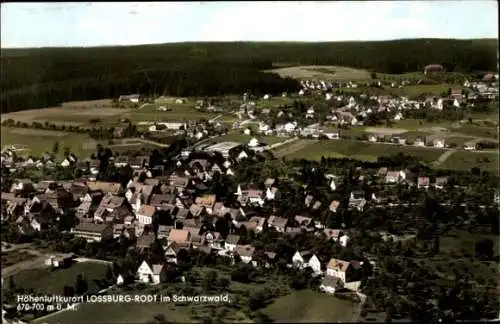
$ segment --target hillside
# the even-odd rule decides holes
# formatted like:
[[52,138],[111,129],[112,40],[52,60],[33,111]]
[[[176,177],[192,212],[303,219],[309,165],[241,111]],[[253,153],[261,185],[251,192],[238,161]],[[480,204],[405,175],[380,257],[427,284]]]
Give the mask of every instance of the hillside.
[[2,76],[0,103],[3,112],[52,106],[64,101],[89,100],[116,96],[123,93],[138,92],[145,94],[164,94],[176,96],[203,95],[214,95],[247,91],[277,93],[286,90],[294,90],[297,84],[295,80],[282,78],[277,74],[263,72],[276,67],[276,63],[286,62],[287,66],[302,65],[342,66],[392,74],[420,71],[429,63],[440,63],[449,71],[462,72],[496,70],[497,58],[497,39],[468,40],[418,39],[380,42],[341,42],[319,43],[269,42],[183,43],[118,47],[21,49],[1,49],[0,71]]

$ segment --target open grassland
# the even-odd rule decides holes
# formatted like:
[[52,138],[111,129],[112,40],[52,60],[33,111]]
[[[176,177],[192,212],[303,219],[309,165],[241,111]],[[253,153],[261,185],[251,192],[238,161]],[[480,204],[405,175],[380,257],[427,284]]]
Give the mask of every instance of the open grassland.
[[28,251],[23,250],[19,250],[17,251],[3,252],[2,250],[1,257],[2,265],[4,268],[21,262],[34,259],[38,257],[38,256]]
[[439,95],[445,92],[445,93],[451,88],[460,88],[462,87],[451,84],[437,84],[435,85],[407,85],[401,88],[388,88],[386,89],[395,95],[411,97],[417,97],[423,94],[434,95]]
[[272,108],[280,106],[284,106],[286,105],[290,106],[294,103],[292,102],[298,98],[288,96],[288,97],[275,96],[265,100],[264,99],[256,101],[256,107],[263,108]]
[[291,67],[286,67],[269,70],[266,72],[271,72],[279,74],[282,77],[287,77],[299,79],[333,80],[341,80],[348,81],[365,80],[370,79],[370,74],[367,70],[337,66],[293,66]]
[[32,129],[14,128],[1,126],[1,143],[2,149],[5,145],[18,144],[22,144],[27,146],[27,149],[17,153],[20,155],[26,155],[41,156],[47,152],[52,152],[56,140],[59,144],[59,151],[57,155],[60,159],[64,152],[64,148],[68,147],[70,151],[80,157],[88,154],[88,149],[86,145],[90,143],[96,143],[90,137],[84,134],[70,133],[55,131]]
[[318,160],[323,156],[327,158],[349,158],[370,161],[376,161],[377,157],[388,156],[400,153],[421,158],[425,162],[430,163],[437,159],[443,152],[443,150],[431,148],[423,148],[407,146],[403,146],[388,144],[378,144],[347,140],[332,140],[328,141],[322,141],[305,147],[300,150],[291,153],[286,156],[290,158]]
[[[189,102],[182,104],[171,103],[167,104],[154,104],[148,105],[141,109],[132,110],[124,116],[133,122],[148,121],[152,122],[157,121],[185,121],[190,120],[211,119],[222,114],[220,113],[215,113],[201,112],[194,107],[194,103]],[[158,108],[163,106],[173,110],[170,111],[159,111]]]
[[485,138],[498,139],[498,127],[492,127],[482,126],[471,124],[464,124],[466,125],[461,125],[461,127],[454,131],[465,135],[467,135],[474,136],[480,138]]
[[301,322],[355,322],[357,318],[359,304],[356,304],[349,301],[340,299],[334,296],[310,290],[297,291],[277,299],[264,310],[264,313],[278,323]]
[[52,295],[50,294],[62,295],[64,286],[66,285],[74,287],[77,275],[81,274],[86,278],[89,292],[96,292],[100,290],[99,286],[97,285],[96,281],[104,279],[108,266],[102,263],[88,262],[77,262],[67,268],[51,270],[50,268],[34,268],[17,273],[13,278],[14,284],[18,287],[22,287],[26,289],[32,289],[35,291],[45,295]]
[[457,151],[450,156],[445,162],[440,165],[440,168],[448,169],[461,170],[469,170],[474,167],[477,167],[482,170],[498,173],[499,163],[498,150],[495,151],[479,152]]
[[280,146],[274,150],[273,149],[273,154],[277,157],[281,158],[302,150],[313,144],[318,142],[318,140],[306,139],[300,139],[290,143]]
[[111,108],[111,100],[96,100],[98,101],[76,102],[72,102],[64,103],[59,107],[27,110],[2,114],[2,121],[9,119],[22,122],[31,123],[34,121],[41,122],[53,122],[53,123],[77,126],[82,126],[89,125],[91,119],[99,119],[103,122],[116,122],[123,114],[127,113],[130,109],[120,108]]

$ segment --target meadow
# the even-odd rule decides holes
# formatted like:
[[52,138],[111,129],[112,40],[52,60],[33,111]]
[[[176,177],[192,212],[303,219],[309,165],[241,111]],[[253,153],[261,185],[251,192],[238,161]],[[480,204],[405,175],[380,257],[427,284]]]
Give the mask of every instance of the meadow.
[[27,149],[17,153],[23,155],[41,156],[47,152],[52,153],[56,140],[59,144],[59,150],[55,157],[61,159],[63,156],[65,147],[68,147],[72,153],[76,154],[78,157],[88,155],[89,151],[87,148],[89,143],[95,143],[88,135],[82,134],[37,129],[15,128],[1,126],[1,143],[2,149],[5,145],[16,144],[22,144],[27,146]]
[[305,147],[286,156],[289,158],[319,160],[323,156],[327,158],[349,158],[367,161],[376,161],[379,156],[388,156],[400,153],[421,158],[425,163],[430,163],[437,159],[443,152],[443,150],[431,148],[423,148],[408,146],[403,146],[388,144],[379,144],[348,140],[325,140]]
[[45,295],[52,295],[50,294],[62,295],[64,286],[66,285],[74,287],[77,275],[82,273],[88,282],[88,291],[95,293],[101,289],[95,281],[105,279],[107,268],[107,264],[92,262],[77,262],[66,268],[53,270],[49,268],[35,268],[22,271],[14,275],[13,279],[14,283],[17,287],[22,287],[26,289],[31,289]]
[[498,173],[499,163],[498,150],[496,151],[480,152],[458,151],[452,154],[445,162],[440,165],[440,168],[446,169],[459,170],[470,170],[471,168],[476,167],[482,170]]
[[303,322],[355,322],[357,318],[359,304],[358,304],[323,293],[310,290],[304,290],[302,291],[295,291],[285,296],[281,297],[276,300],[265,309],[264,313],[278,323]]

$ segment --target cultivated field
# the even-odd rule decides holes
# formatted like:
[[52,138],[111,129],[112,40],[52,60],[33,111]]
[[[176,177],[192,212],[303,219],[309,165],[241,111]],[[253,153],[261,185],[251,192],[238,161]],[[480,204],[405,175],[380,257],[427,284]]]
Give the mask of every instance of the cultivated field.
[[103,122],[116,122],[123,114],[127,113],[131,109],[111,108],[111,100],[98,100],[94,101],[70,102],[61,104],[61,107],[57,107],[38,109],[19,111],[6,114],[2,114],[1,119],[3,121],[9,119],[22,122],[31,123],[34,121],[41,122],[50,122],[60,124],[79,126],[89,125],[91,119],[99,119]]
[[289,77],[299,79],[333,80],[348,80],[353,81],[370,79],[370,73],[366,70],[337,66],[295,66],[293,67],[287,67],[269,70],[268,72],[276,73],[283,77]]
[[70,151],[80,157],[89,153],[88,143],[96,143],[90,137],[84,134],[70,133],[56,131],[33,129],[14,128],[1,126],[1,143],[2,149],[5,145],[16,144],[22,144],[27,146],[27,149],[16,153],[20,155],[26,155],[41,156],[47,152],[52,153],[53,148],[56,141],[59,143],[59,151],[57,156],[61,158],[64,152],[64,147],[68,147]]
[[276,149],[272,151],[275,156],[280,158],[285,156],[292,155],[296,152],[300,151],[309,146],[313,144],[318,142],[318,140],[306,139],[301,139],[294,141],[291,143],[280,146]]
[[479,152],[458,151],[453,153],[445,162],[440,165],[440,168],[448,169],[465,170],[469,170],[474,167],[478,167],[479,169],[488,171],[498,173],[499,167],[499,162],[498,149],[497,151]]
[[328,322],[332,323],[339,322],[353,322],[357,321],[357,317],[359,304],[357,304],[323,293],[316,292],[311,290],[306,290],[302,291],[297,291],[278,299],[264,310],[267,315],[278,323],[297,322]]
[[400,153],[421,158],[425,162],[430,163],[437,159],[443,152],[443,150],[431,148],[424,148],[387,144],[369,143],[351,140],[331,140],[329,141],[321,141],[314,144],[304,146],[300,149],[293,152],[289,152],[285,155],[289,158],[319,160],[323,156],[333,158],[349,158],[370,161],[376,161],[379,156],[388,156]]
[[[124,117],[129,119],[134,122],[147,121],[153,122],[154,121],[178,121],[197,120],[204,119],[209,120],[223,114],[219,113],[215,113],[201,112],[195,108],[195,103],[191,102],[188,102],[183,104],[170,103],[164,104],[153,104],[147,105],[140,109],[132,110],[125,114]],[[159,111],[158,108],[163,106],[168,108],[172,111]]]
[[105,278],[107,267],[105,264],[93,262],[78,262],[65,269],[52,270],[48,268],[35,268],[22,271],[14,275],[13,279],[14,283],[17,287],[22,287],[26,289],[32,289],[43,294],[48,295],[55,294],[62,295],[64,286],[68,285],[73,287],[75,283],[78,274],[83,274],[87,281],[89,292],[96,292],[100,290],[95,280],[101,280]]

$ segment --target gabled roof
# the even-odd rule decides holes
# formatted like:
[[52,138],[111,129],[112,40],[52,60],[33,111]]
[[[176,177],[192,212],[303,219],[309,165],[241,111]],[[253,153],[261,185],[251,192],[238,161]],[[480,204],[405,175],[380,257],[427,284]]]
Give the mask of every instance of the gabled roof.
[[255,247],[254,247],[251,245],[237,245],[235,249],[235,254],[236,252],[239,256],[246,257],[251,257],[255,251]]
[[239,241],[241,236],[237,235],[229,234],[231,235],[228,235],[225,241],[228,244],[236,245]]
[[139,210],[137,212],[138,215],[141,215],[149,217],[154,217],[152,216],[156,213],[156,209],[154,206],[148,205],[141,205]]
[[183,243],[188,242],[190,237],[190,233],[188,230],[182,229],[172,229],[169,234],[168,240],[171,241],[179,243]]

